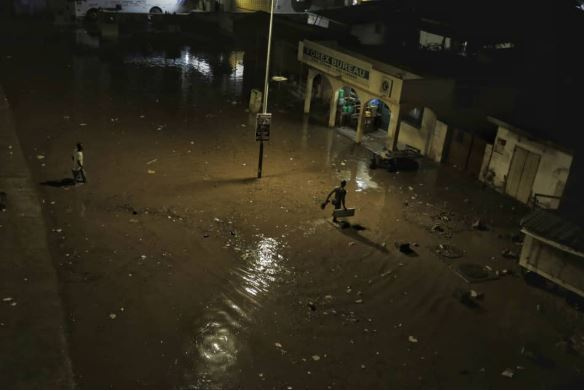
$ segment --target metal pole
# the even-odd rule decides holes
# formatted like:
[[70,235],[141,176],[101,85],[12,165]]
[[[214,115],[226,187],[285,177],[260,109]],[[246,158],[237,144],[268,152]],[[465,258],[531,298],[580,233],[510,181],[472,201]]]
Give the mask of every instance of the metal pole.
[[[274,4],[276,0],[271,0],[271,4],[270,19],[269,28],[267,49],[266,62],[266,66],[264,88],[263,100],[262,109],[262,113],[266,114],[267,112],[268,95],[269,83],[269,71],[271,48],[272,28],[273,24]],[[262,178],[263,154],[263,139],[260,143],[259,153],[258,168],[258,178]]]
[[263,148],[264,146],[263,141],[260,141],[259,153],[258,168],[258,172],[257,177],[260,178],[262,177],[262,173],[263,157]]
[[274,6],[275,0],[271,0],[271,7],[269,28],[267,49],[266,64],[265,78],[264,87],[263,106],[262,111],[264,114],[267,113],[268,94],[269,84],[269,71],[271,50],[272,28],[273,24],[273,20]]

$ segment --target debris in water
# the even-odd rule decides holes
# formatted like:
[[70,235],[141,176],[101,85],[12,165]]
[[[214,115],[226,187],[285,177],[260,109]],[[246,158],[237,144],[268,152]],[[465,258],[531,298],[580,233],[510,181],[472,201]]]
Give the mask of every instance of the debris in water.
[[512,378],[514,375],[514,371],[511,369],[507,368],[500,374],[505,377]]
[[277,348],[281,348],[283,347],[281,343],[277,342],[274,343],[274,344]]
[[157,172],[154,170],[148,169],[147,172],[149,174],[154,174]]
[[143,254],[143,255],[140,256],[141,259],[144,260],[148,257],[147,256]]
[[474,290],[470,290],[470,291],[459,288],[458,288],[453,292],[453,297],[460,301],[461,303],[470,308],[475,308],[479,307],[479,305],[474,299],[479,297],[473,297],[472,292],[474,292],[478,295]]
[[473,222],[472,227],[473,229],[483,231],[487,230],[487,227],[481,219],[477,219],[477,220]]
[[502,256],[511,259],[517,259],[518,257],[517,253],[514,252],[508,249],[506,249],[501,252]]
[[88,125],[85,123],[81,123],[78,125],[83,127]]
[[109,316],[109,318],[113,320],[114,319],[116,319],[117,315],[114,313],[110,313]]
[[409,342],[414,343],[418,343],[418,339],[412,336],[409,336],[408,339]]
[[312,302],[308,302],[307,306],[308,304],[308,306],[311,310],[312,311],[316,311],[316,305]]
[[320,360],[320,356],[316,355],[313,355],[312,358],[314,361],[318,361]]
[[6,297],[1,300],[4,302],[10,302],[14,299],[11,297]]
[[415,252],[411,247],[410,243],[408,242],[402,242],[404,243],[399,242],[395,242],[395,246],[399,249],[399,251],[405,254],[414,254]]
[[151,160],[147,162],[146,161],[146,165],[149,165],[153,163],[157,162],[158,159],[156,158]]
[[41,154],[40,154],[36,156],[38,160],[41,160],[45,158],[45,156]]
[[482,293],[480,293],[472,289],[468,292],[470,293],[470,297],[474,299],[479,299],[479,300],[483,298],[484,294]]
[[358,304],[362,304],[363,302],[363,300],[362,299],[359,299],[355,300],[355,303]]
[[446,244],[439,244],[435,251],[440,256],[448,258],[453,259],[459,258],[463,256],[463,251],[452,245]]

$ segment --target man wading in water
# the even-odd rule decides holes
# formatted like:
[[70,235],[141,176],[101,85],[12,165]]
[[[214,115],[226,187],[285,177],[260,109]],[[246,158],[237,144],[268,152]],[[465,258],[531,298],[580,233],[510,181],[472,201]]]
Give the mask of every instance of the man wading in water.
[[81,143],[77,143],[72,155],[73,165],[72,170],[74,182],[77,184],[82,183],[86,183],[86,177],[84,167],[84,162],[83,147]]
[[[321,209],[324,209],[329,202],[330,197],[334,194],[334,200],[333,198],[332,203],[336,209],[341,209],[341,205],[345,211],[346,209],[345,202],[346,194],[347,192],[345,188],[347,182],[344,180],[342,180],[339,187],[334,188],[328,195],[325,201],[321,205]],[[333,222],[338,223],[338,221],[333,210]]]

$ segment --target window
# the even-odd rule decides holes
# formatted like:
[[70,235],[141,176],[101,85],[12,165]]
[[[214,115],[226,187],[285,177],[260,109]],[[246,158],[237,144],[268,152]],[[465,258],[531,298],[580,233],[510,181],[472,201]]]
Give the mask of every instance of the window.
[[506,140],[501,138],[497,138],[495,142],[494,151],[495,152],[501,154],[503,154],[505,148],[506,142]]
[[421,126],[423,114],[423,108],[414,108],[404,115],[403,120],[415,127],[420,128]]

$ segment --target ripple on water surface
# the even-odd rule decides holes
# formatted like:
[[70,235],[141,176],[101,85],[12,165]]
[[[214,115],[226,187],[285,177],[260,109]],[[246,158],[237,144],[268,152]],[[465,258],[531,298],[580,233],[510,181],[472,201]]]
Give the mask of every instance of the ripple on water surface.
[[197,328],[194,338],[194,345],[189,348],[194,351],[192,372],[186,374],[186,380],[195,387],[224,387],[234,382],[232,368],[237,364],[242,352],[246,349],[246,332],[253,327],[254,313],[261,308],[263,299],[273,288],[279,277],[286,272],[285,259],[281,252],[284,246],[279,240],[259,235],[251,246],[239,245],[243,250],[241,254],[243,265],[235,270],[231,279],[224,289],[207,308],[200,326]]

